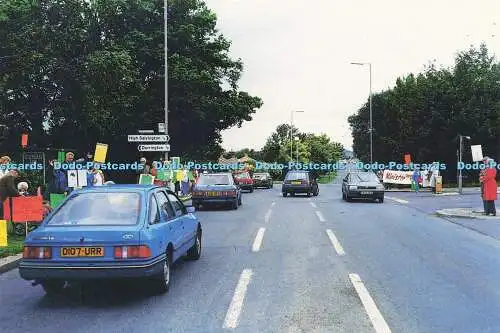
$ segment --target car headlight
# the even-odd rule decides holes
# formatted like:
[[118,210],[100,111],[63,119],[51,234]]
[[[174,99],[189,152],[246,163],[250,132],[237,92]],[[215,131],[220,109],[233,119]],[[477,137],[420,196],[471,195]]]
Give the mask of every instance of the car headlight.
[[349,188],[351,190],[356,190],[357,188],[357,186],[350,185]]
[[384,185],[380,184],[378,186],[377,184],[377,189],[385,190],[383,189],[385,189]]

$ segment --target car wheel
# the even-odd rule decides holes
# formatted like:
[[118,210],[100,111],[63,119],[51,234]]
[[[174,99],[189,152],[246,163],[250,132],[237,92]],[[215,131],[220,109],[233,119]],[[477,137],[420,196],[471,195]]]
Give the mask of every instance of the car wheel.
[[42,282],[41,281],[41,285],[47,295],[54,295],[60,293],[62,289],[63,289],[65,285],[65,281],[55,280],[47,280]]
[[283,197],[287,197],[287,193],[286,192],[282,192]]
[[309,197],[311,197],[312,193],[310,192],[308,192],[307,195]]
[[249,189],[250,193],[254,192],[254,188],[252,188],[254,187],[250,188],[250,191]]
[[198,229],[196,236],[195,244],[189,249],[187,253],[188,259],[193,260],[197,260],[200,258],[201,254],[202,238],[202,234],[200,229]]
[[384,198],[382,197],[383,198],[379,198],[379,203],[383,203],[384,202]]
[[346,196],[344,192],[342,192],[342,200],[346,201]]
[[170,281],[170,272],[171,262],[170,253],[169,255],[168,251],[165,259],[163,263],[163,269],[161,274],[157,277],[156,282],[155,288],[158,294],[164,294],[168,292],[169,291]]
[[294,197],[295,195],[296,194],[292,192],[291,194],[290,192],[290,196]]
[[234,210],[238,209],[238,199],[235,199],[233,202],[232,207]]

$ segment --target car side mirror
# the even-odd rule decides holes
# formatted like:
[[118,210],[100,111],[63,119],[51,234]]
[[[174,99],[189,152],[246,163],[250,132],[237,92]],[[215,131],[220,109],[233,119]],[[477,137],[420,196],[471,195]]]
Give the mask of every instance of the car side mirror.
[[195,213],[196,210],[194,206],[187,206],[186,209],[187,209],[187,213]]

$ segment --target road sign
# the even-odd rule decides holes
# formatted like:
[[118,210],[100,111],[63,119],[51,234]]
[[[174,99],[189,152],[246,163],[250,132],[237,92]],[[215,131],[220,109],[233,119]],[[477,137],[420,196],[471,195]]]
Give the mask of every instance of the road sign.
[[168,135],[128,135],[128,142],[168,142],[170,138],[169,137]]
[[152,145],[138,145],[138,150],[141,151],[154,151],[169,152],[170,150],[170,145],[168,144],[158,144],[154,145],[154,144]]
[[161,133],[165,133],[165,123],[158,123],[158,132]]
[[154,130],[139,130],[137,131],[141,134],[154,134]]

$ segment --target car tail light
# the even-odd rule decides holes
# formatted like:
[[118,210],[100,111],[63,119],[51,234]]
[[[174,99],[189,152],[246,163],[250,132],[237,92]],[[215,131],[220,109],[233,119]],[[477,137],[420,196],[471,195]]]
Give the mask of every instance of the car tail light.
[[114,249],[114,255],[115,259],[131,259],[150,258],[152,255],[150,248],[147,246],[116,246]]
[[301,183],[307,185],[309,185],[309,180],[302,180]]
[[236,191],[228,191],[224,193],[226,194],[224,195],[229,196],[234,196],[236,195]]
[[23,258],[26,259],[51,259],[52,257],[52,248],[50,247],[37,247],[25,246],[23,252]]

